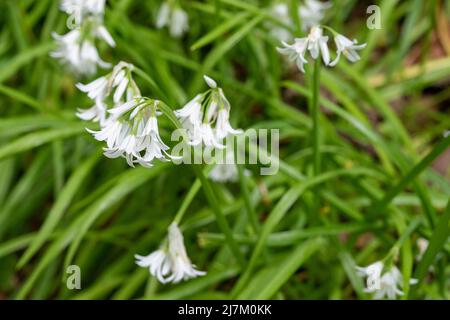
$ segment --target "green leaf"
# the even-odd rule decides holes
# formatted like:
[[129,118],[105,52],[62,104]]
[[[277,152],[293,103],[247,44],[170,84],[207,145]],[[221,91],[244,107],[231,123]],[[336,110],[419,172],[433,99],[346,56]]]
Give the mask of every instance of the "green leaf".
[[76,124],[78,125],[73,125],[62,128],[45,130],[28,134],[0,147],[0,160],[25,151],[35,148],[52,141],[63,139],[85,132],[84,126],[80,124]]
[[264,269],[257,274],[252,281],[250,281],[246,289],[236,299],[249,299],[260,300],[271,299],[292,276],[316,251],[326,244],[326,241],[320,238],[312,239],[300,244],[289,253],[286,258],[283,259],[279,262]]
[[99,158],[100,154],[98,152],[89,158],[77,168],[69,179],[48,215],[41,228],[19,261],[17,265],[18,268],[23,267],[48,239],[59,222],[85,179],[90,173]]

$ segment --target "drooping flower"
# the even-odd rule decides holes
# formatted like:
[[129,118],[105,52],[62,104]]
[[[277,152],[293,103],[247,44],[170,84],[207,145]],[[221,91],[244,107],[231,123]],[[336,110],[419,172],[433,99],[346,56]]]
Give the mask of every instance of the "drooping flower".
[[88,109],[78,109],[77,116],[84,120],[91,120],[96,122],[98,121],[102,126],[109,117],[108,116],[107,111],[108,107],[105,100],[111,95],[113,95],[112,99],[114,104],[123,103],[123,100],[130,101],[134,98],[142,96],[138,87],[133,79],[131,74],[134,66],[131,64],[121,61],[114,67],[112,72],[93,81],[87,84],[83,84],[79,83],[76,85],[79,90],[86,93],[90,99],[94,100],[94,105]]
[[420,238],[418,239],[417,239],[416,243],[419,250],[418,255],[417,253],[416,260],[418,261],[422,260],[424,254],[428,247],[429,243],[430,242],[426,239],[424,238]]
[[204,76],[205,81],[211,89],[196,96],[183,107],[175,111],[175,115],[179,118],[187,132],[189,140],[189,144],[196,146],[202,144],[207,147],[211,147],[221,149],[225,146],[220,142],[229,135],[235,135],[241,133],[241,130],[233,129],[229,121],[229,115],[231,107],[229,102],[225,96],[222,88],[217,87],[217,83],[211,78]]
[[328,36],[323,36],[323,30],[320,26],[312,27],[308,36],[304,38],[298,38],[294,39],[294,44],[290,45],[284,42],[283,41],[284,48],[276,48],[280,53],[288,56],[291,61],[295,62],[300,71],[305,72],[304,65],[308,63],[307,59],[305,57],[306,52],[308,51],[313,59],[318,59],[320,54],[321,57],[326,66],[330,63],[330,56],[329,49],[327,44],[328,40]]
[[221,183],[232,182],[236,182],[238,179],[238,172],[235,164],[215,164],[213,168],[210,172],[209,174],[209,178],[213,181]]
[[356,62],[361,59],[358,53],[357,50],[362,50],[367,45],[365,44],[358,45],[356,39],[352,41],[346,37],[338,33],[334,38],[335,43],[337,48],[337,56],[335,60],[330,63],[330,66],[334,66],[338,63],[342,53],[350,62]]
[[73,16],[76,24],[80,25],[85,17],[92,16],[96,16],[101,17],[104,15],[105,1],[107,0],[61,0],[60,10],[64,12],[71,16]]
[[[301,24],[301,30],[306,31],[312,27],[320,24],[323,20],[325,16],[325,11],[333,5],[329,2],[323,2],[316,0],[306,0],[305,2],[298,5],[298,14]],[[277,3],[270,8],[270,13],[272,17],[278,20],[291,29],[295,29],[295,24],[290,14],[288,4],[284,2]],[[292,40],[292,34],[287,28],[276,25],[272,23],[266,23],[271,34],[278,39],[285,42]]]
[[[379,261],[365,268],[356,267],[359,275],[363,277],[367,277],[365,292],[371,293],[375,293],[374,299],[383,299],[385,296],[389,299],[395,299],[398,295],[400,296],[404,294],[400,289],[403,285],[403,279],[402,275],[396,266],[392,265],[390,267],[386,267],[383,262]],[[418,280],[410,278],[410,284],[416,284]]]
[[74,73],[82,75],[90,75],[95,73],[98,67],[105,68],[109,68],[111,65],[100,58],[99,54],[94,42],[90,39],[84,38],[81,30],[77,28],[62,36],[55,33],[51,34],[57,43],[57,48],[49,54],[50,56],[58,59]]
[[357,265],[356,269],[359,275],[363,277],[367,277],[366,281],[366,285],[367,289],[372,289],[379,288],[380,284],[381,274],[384,266],[383,262],[379,261],[376,262],[364,268],[362,267],[358,267]]
[[171,263],[170,258],[166,250],[157,250],[146,256],[135,255],[136,260],[136,264],[141,267],[148,268],[151,275],[155,277],[162,283],[167,283],[166,277],[168,276],[171,271]]
[[156,27],[160,29],[168,25],[170,33],[174,38],[178,38],[188,31],[189,27],[188,20],[188,16],[186,12],[177,4],[173,3],[164,2],[161,6],[157,14]]
[[162,161],[167,161],[172,158],[168,153],[169,147],[162,140],[159,134],[157,118],[159,114],[158,107],[160,101],[141,97],[136,97],[107,111],[113,117],[98,131],[87,130],[98,140],[106,142],[107,146],[104,150],[104,155],[110,158],[115,158],[122,157],[126,159],[128,164],[133,167],[137,164],[147,167],[152,167],[155,159]]
[[177,283],[183,280],[188,280],[196,277],[205,275],[207,272],[200,271],[192,264],[187,254],[184,244],[183,236],[177,224],[173,222],[168,229],[168,244],[163,245],[160,249],[153,252],[147,256],[135,255],[136,263],[141,267],[148,268],[150,273],[155,277],[163,284],[171,282],[173,283]]
[[[294,24],[289,14],[289,6],[285,3],[277,3],[270,8],[270,13],[272,17],[283,23],[287,26],[294,28]],[[271,22],[265,23],[265,24],[269,29],[270,34],[275,38],[285,42],[292,40],[292,35],[290,31],[286,28],[276,25]]]
[[132,76],[134,66],[125,62],[119,62],[110,73],[87,84],[77,84],[78,88],[87,94],[94,102],[94,106],[88,109],[79,109],[77,115],[84,120],[91,120],[100,122],[100,131],[88,130],[96,140],[105,142],[104,155],[110,158],[124,157],[130,166],[137,164],[147,167],[152,167],[155,159],[166,161],[173,158],[168,154],[169,147],[160,138],[157,118],[160,114],[158,107],[161,102],[150,98],[142,97],[139,89]]
[[[234,182],[238,181],[238,172],[237,165],[235,159],[235,154],[233,148],[228,148],[222,151],[226,153],[224,158],[216,157],[216,162],[213,167],[208,176],[211,180],[220,183]],[[251,175],[251,172],[245,169],[243,174],[247,176]]]
[[51,57],[58,59],[73,72],[78,75],[91,75],[95,73],[98,67],[104,68],[108,68],[112,65],[101,59],[96,46],[96,40],[105,41],[110,47],[115,47],[115,43],[112,37],[103,24],[103,20],[105,0],[63,0],[61,4],[61,9],[70,15],[69,23],[73,17],[75,24],[69,28],[73,29],[64,35],[52,34],[57,44],[57,48],[49,54]]
[[302,31],[306,31],[315,26],[320,24],[324,18],[326,10],[332,7],[332,3],[328,2],[324,2],[316,0],[305,0],[304,5],[299,5],[299,14],[302,26]]

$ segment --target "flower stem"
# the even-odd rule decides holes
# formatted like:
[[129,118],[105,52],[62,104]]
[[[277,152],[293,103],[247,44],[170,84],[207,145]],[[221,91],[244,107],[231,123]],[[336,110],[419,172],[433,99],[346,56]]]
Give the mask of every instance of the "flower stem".
[[240,185],[242,194],[243,195],[244,203],[247,213],[250,224],[253,230],[254,234],[259,234],[260,227],[258,223],[258,217],[254,209],[252,204],[250,192],[249,192],[247,184],[247,178],[245,175],[244,166],[239,164],[236,164],[238,172]]
[[[312,132],[312,139],[313,147],[312,145],[313,155],[313,176],[315,177],[321,174],[321,169],[320,145],[319,136],[319,116],[320,108],[319,104],[320,90],[320,71],[321,63],[320,58],[315,60],[312,81],[312,91],[311,106],[310,110],[312,118],[313,123]],[[320,199],[319,192],[314,192],[313,205],[313,212],[318,212],[320,205]],[[313,215],[315,221],[318,221],[318,215]]]
[[319,114],[320,110],[319,103],[320,77],[320,68],[321,62],[319,58],[315,60],[314,68],[312,88],[313,88],[313,94],[311,103],[312,103],[311,109],[313,124],[312,132],[313,146],[313,170],[314,176],[320,175],[321,167],[320,149],[319,138]]
[[199,166],[193,165],[192,166],[195,172],[202,185],[205,195],[213,210],[215,214],[218,225],[222,232],[224,233],[226,241],[229,246],[231,251],[242,268],[246,263],[237,243],[234,239],[231,229],[221,209],[210,183]]
[[189,191],[183,201],[173,220],[173,223],[180,224],[183,217],[186,212],[188,207],[198,192],[201,186],[200,180],[198,178],[191,187]]

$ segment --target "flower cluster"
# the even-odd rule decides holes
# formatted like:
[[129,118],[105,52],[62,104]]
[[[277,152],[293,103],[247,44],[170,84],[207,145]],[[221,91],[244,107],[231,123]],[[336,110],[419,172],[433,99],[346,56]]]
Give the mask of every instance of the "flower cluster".
[[182,234],[177,224],[173,222],[168,229],[168,244],[164,244],[160,249],[153,252],[147,256],[135,255],[137,266],[148,268],[150,273],[162,283],[177,283],[183,280],[187,280],[198,276],[202,276],[206,274],[205,272],[197,270],[195,266],[191,262],[187,255]]
[[178,3],[174,3],[170,1],[165,1],[161,6],[158,12],[156,22],[156,28],[160,29],[166,26],[168,26],[171,37],[178,38],[188,31],[189,27],[188,20],[188,15],[181,7]]
[[290,60],[296,63],[298,69],[304,73],[305,72],[304,65],[308,63],[308,61],[305,56],[308,51],[310,55],[315,61],[320,55],[325,65],[333,67],[338,63],[342,54],[351,62],[357,62],[360,58],[357,51],[362,49],[367,45],[365,44],[358,45],[357,40],[351,40],[344,36],[333,31],[336,48],[336,57],[332,62],[330,56],[330,51],[328,45],[329,36],[323,36],[323,29],[319,26],[313,26],[310,31],[307,37],[301,38],[295,38],[293,44],[282,42],[284,48],[277,48],[280,53],[287,55]]
[[[78,89],[85,93],[93,101],[93,105],[87,109],[78,109],[77,116],[86,121],[92,121],[100,123],[100,131],[87,130],[98,140],[105,142],[104,155],[110,158],[124,157],[130,166],[137,164],[147,167],[151,167],[154,160],[168,161],[174,158],[168,152],[169,148],[160,137],[157,118],[160,114],[159,105],[163,102],[142,96],[140,91],[132,76],[134,66],[125,62],[119,62],[111,72],[87,84],[77,83]],[[226,147],[220,142],[229,135],[237,134],[241,132],[232,128],[229,121],[230,104],[226,98],[222,89],[218,87],[214,80],[206,76],[204,77],[210,89],[203,93],[198,95],[181,109],[175,111],[175,115],[181,120],[187,134],[189,144],[193,146],[204,145],[205,147],[222,149]]]
[[[326,10],[332,7],[331,2],[324,2],[317,0],[305,0],[303,4],[298,4],[298,14],[301,24],[301,30],[306,31],[312,27],[320,24],[324,18]],[[295,24],[289,12],[289,7],[286,1],[274,4],[270,9],[271,16],[292,29],[295,29]],[[291,32],[285,28],[284,28],[270,24],[269,29],[271,34],[278,39],[284,41],[288,41],[292,39]]]
[[217,83],[211,78],[204,76],[205,81],[210,88],[209,90],[197,95],[183,107],[175,111],[175,115],[178,117],[187,133],[190,145],[196,146],[202,144],[206,147],[222,149],[226,147],[222,143],[223,139],[230,135],[235,135],[241,133],[241,130],[233,129],[229,121],[230,111],[231,107],[229,102],[225,96],[222,88],[217,87]]
[[97,140],[106,142],[107,146],[104,150],[104,155],[110,158],[124,157],[130,166],[137,164],[150,168],[154,159],[168,160],[172,157],[166,152],[169,148],[162,140],[159,133],[157,117],[160,113],[157,106],[162,102],[150,98],[142,97],[139,89],[132,77],[133,65],[121,61],[108,75],[101,77],[86,85],[80,84],[76,86],[95,102],[90,109],[80,109],[77,114],[81,119],[86,120],[98,121],[101,127],[99,131],[88,130]]
[[[372,293],[376,293],[373,299],[383,299],[385,296],[389,299],[395,299],[397,295],[401,295],[405,294],[400,289],[403,284],[403,279],[402,275],[396,266],[392,265],[388,268],[382,261],[378,261],[364,268],[360,267],[356,267],[358,274],[362,277],[366,277],[366,287],[365,292]],[[416,284],[418,280],[414,279],[410,279],[410,284]]]
[[107,43],[110,47],[115,47],[115,43],[112,37],[103,24],[103,20],[105,4],[105,0],[63,0],[60,7],[62,11],[66,12],[70,17],[67,22],[69,26],[72,30],[65,35],[51,34],[57,43],[57,48],[49,54],[54,58],[57,58],[73,72],[79,75],[91,75],[96,73],[97,67],[108,68],[112,65],[106,62],[101,59],[95,44],[96,40],[101,40]]

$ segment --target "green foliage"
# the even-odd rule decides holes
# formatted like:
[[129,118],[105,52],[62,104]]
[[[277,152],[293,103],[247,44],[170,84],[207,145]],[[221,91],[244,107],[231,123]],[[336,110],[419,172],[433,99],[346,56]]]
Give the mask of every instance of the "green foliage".
[[[342,60],[336,68],[321,67],[320,79],[302,74],[275,51],[280,44],[268,31],[274,25],[299,33],[270,16],[268,9],[275,1],[195,0],[181,1],[190,18],[190,33],[179,39],[171,38],[167,30],[154,27],[160,0],[108,0],[105,23],[117,43],[117,48],[100,48],[105,60],[116,63],[121,60],[135,64],[136,78],[145,96],[165,101],[162,110],[170,120],[160,122],[162,138],[169,142],[170,133],[179,123],[172,113],[204,88],[203,73],[215,78],[232,104],[231,116],[236,128],[280,128],[280,171],[274,176],[259,176],[259,165],[245,165],[252,174],[248,177],[240,166],[238,183],[218,184],[206,179],[210,167],[158,163],[151,169],[128,167],[123,159],[109,159],[101,155],[102,146],[84,128],[98,128],[74,117],[77,108],[88,108],[91,103],[74,85],[94,78],[77,78],[47,54],[54,48],[50,32],[65,32],[66,15],[58,10],[58,1],[7,0],[0,3],[0,299],[193,299],[197,298],[280,299],[368,299],[363,283],[354,270],[355,265],[365,266],[383,258],[391,252],[405,279],[404,298],[449,299],[450,207],[449,137],[443,138],[443,131],[450,129],[450,61],[450,39],[439,23],[439,1],[379,1],[384,26],[379,31],[366,28],[366,7],[361,1],[334,1],[336,9],[329,12],[329,27],[367,43],[360,61],[353,65]],[[134,254],[146,254],[158,248],[172,219],[179,213],[187,212],[180,223],[190,259],[208,275],[175,285],[162,285],[134,263]],[[66,266],[78,264],[82,271],[82,290],[66,289]],[[417,238],[429,239],[429,247],[418,262]],[[307,108],[311,99],[319,105],[314,119]],[[417,278],[419,283],[408,288],[409,278]],[[320,90],[312,90],[320,80]],[[97,76],[107,73],[99,69]]]

